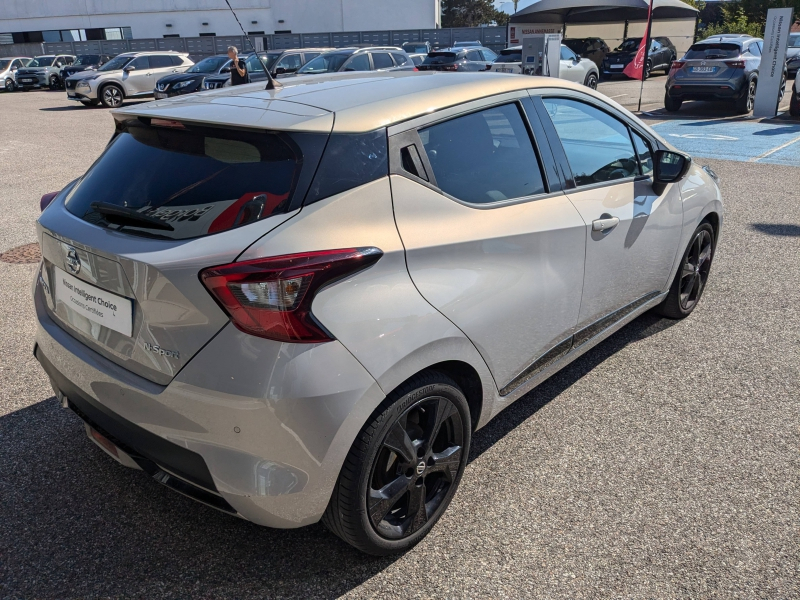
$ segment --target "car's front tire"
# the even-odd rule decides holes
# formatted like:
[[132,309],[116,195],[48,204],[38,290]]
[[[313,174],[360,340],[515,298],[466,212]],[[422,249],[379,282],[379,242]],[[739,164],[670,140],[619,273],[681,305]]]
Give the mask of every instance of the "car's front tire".
[[342,539],[362,551],[374,555],[385,555],[407,551],[425,537],[446,509],[457,488],[467,462],[472,430],[469,407],[464,395],[455,382],[441,373],[432,371],[415,376],[389,395],[373,414],[354,442],[342,468],[323,520],[327,528]]
[[6,79],[5,84],[5,91],[7,92],[11,92],[15,91],[15,84],[13,80],[11,79]]
[[99,95],[101,103],[107,108],[117,108],[122,105],[124,98],[124,92],[118,85],[111,83],[113,84],[107,84],[99,90]]
[[60,88],[60,84],[59,79],[56,75],[51,75],[50,79],[49,80],[49,89],[52,90],[57,90]]
[[583,84],[591,89],[597,89],[598,81],[598,76],[594,73],[588,73],[585,80]]
[[685,251],[669,292],[663,302],[654,309],[659,315],[673,319],[682,319],[688,316],[698,304],[706,285],[715,251],[715,242],[714,231],[710,224],[702,223],[693,233],[689,245]]

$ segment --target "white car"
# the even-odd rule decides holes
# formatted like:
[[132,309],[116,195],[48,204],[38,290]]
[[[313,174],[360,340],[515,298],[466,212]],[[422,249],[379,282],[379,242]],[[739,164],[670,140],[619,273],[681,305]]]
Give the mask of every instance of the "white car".
[[[561,45],[559,78],[585,85],[596,90],[599,77],[599,71],[595,63],[590,59],[578,57],[574,52],[565,45]],[[522,46],[513,46],[502,50],[490,69],[491,71],[509,73],[522,73],[521,63],[522,59]]]
[[152,97],[156,82],[168,74],[184,72],[195,63],[188,58],[188,53],[180,53],[169,51],[157,51],[155,52],[131,52],[120,54],[95,71],[84,71],[67,78],[65,84],[68,99],[79,101],[87,107],[101,103],[108,108],[118,108],[126,98]]

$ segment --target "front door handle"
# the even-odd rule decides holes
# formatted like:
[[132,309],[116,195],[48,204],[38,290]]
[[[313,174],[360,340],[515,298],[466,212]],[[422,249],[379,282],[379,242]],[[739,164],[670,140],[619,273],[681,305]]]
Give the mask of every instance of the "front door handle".
[[608,231],[615,227],[619,224],[620,219],[616,217],[606,218],[598,219],[593,221],[592,226],[593,231]]

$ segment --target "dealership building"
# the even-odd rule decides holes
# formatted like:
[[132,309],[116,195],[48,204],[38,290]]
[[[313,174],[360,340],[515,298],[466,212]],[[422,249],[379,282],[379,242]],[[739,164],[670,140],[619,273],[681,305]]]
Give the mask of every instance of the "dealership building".
[[[3,9],[0,13],[0,44],[17,44],[146,38],[225,36],[240,34],[240,29],[224,0],[88,0],[2,0]],[[249,34],[258,35],[369,30],[431,29],[441,26],[441,0],[290,0],[229,0],[242,25]]]

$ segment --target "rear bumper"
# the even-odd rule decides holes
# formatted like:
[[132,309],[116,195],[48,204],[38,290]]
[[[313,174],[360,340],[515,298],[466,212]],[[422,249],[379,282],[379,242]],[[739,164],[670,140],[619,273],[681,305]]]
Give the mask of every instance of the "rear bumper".
[[747,86],[740,81],[736,82],[722,82],[713,84],[707,83],[678,83],[667,86],[667,93],[670,97],[681,100],[736,100],[742,97],[747,91]]
[[37,316],[36,355],[57,391],[67,396],[69,405],[82,419],[128,454],[138,466],[173,489],[216,508],[268,527],[293,528],[316,522],[324,512],[344,459],[361,427],[384,396],[376,382],[338,341],[317,345],[285,344],[242,334],[229,324],[197,354],[168,386],[159,386],[126,370],[88,348],[59,327],[46,309],[39,284],[35,284],[34,297]]

